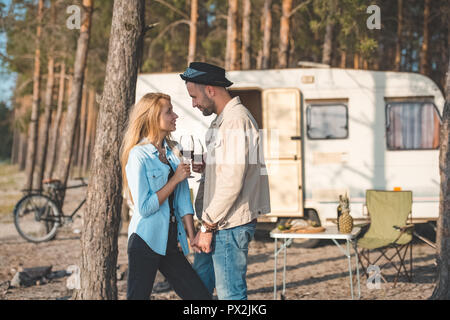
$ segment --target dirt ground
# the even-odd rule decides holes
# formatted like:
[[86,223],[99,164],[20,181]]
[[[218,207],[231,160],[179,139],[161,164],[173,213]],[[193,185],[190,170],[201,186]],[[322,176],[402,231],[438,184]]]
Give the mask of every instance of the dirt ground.
[[[73,292],[66,287],[67,276],[53,279],[32,286],[15,288],[8,285],[16,272],[22,268],[52,266],[52,271],[66,270],[69,265],[79,265],[80,257],[80,227],[81,219],[76,219],[73,224],[60,229],[55,239],[48,242],[36,244],[27,242],[19,236],[14,226],[11,212],[14,204],[20,196],[20,185],[24,174],[0,164],[0,299],[13,300],[27,300],[44,299],[63,300],[70,299]],[[301,243],[294,241],[287,250],[286,265],[286,289],[284,298],[288,300],[334,300],[351,299],[347,259],[331,240],[324,240],[315,248],[303,248]],[[371,288],[361,269],[361,300],[392,300],[428,299],[432,294],[436,273],[435,259],[436,255],[435,250],[423,243],[416,241],[413,247],[413,280],[409,283],[405,277],[400,277],[396,287],[393,287],[393,267],[383,268],[383,273],[389,282],[381,282],[378,288]],[[253,300],[269,300],[274,298],[274,241],[269,236],[267,230],[274,227],[266,224],[259,224],[255,238],[250,245],[247,279],[248,289],[248,299]],[[161,300],[180,299],[173,290],[164,285],[163,277],[158,273],[151,299]],[[125,271],[127,267],[126,246],[127,242],[126,225],[124,225],[118,240],[119,244],[118,266],[120,271]],[[74,208],[83,196],[83,191],[79,189],[68,192],[68,204],[63,208],[65,212]],[[278,257],[277,281],[278,299],[282,290],[283,254]],[[117,282],[119,299],[126,299],[126,272],[122,279]],[[356,277],[355,278],[355,294],[357,294]],[[193,257],[189,254],[188,258],[192,261]]]

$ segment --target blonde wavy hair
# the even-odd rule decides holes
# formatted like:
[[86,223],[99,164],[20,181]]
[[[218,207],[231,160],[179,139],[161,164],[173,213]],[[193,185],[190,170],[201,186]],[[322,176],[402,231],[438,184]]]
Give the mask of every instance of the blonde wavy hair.
[[[133,203],[133,200],[129,188],[125,169],[131,149],[138,144],[144,144],[148,142],[139,143],[143,138],[147,138],[149,142],[155,145],[159,138],[161,129],[159,123],[162,108],[164,105],[163,100],[171,100],[169,95],[162,93],[146,93],[132,108],[129,117],[128,122],[121,145],[120,154],[123,184],[123,190],[125,197]],[[167,143],[177,156],[179,156],[176,146],[176,142],[173,141],[170,134],[167,134],[165,138]]]

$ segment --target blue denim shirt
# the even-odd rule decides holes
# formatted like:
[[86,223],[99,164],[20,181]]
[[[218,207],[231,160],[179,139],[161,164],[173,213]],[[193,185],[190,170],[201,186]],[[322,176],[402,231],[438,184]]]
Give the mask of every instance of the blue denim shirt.
[[[170,209],[169,203],[167,198],[160,207],[157,193],[167,182],[170,169],[168,165],[163,163],[159,159],[159,153],[155,146],[151,143],[147,143],[142,145],[137,145],[131,149],[126,167],[125,168],[129,187],[132,197],[134,205],[134,211],[128,229],[128,239],[132,233],[137,233],[148,245],[153,251],[161,255],[165,255],[167,246],[169,225]],[[193,214],[194,211],[192,206],[189,187],[187,178],[177,185],[174,191],[174,209],[177,222],[178,236],[178,240],[185,255],[189,254],[186,232],[181,218],[187,214]],[[180,162],[179,158],[175,155],[164,140],[163,145],[166,151],[166,157],[175,172]]]

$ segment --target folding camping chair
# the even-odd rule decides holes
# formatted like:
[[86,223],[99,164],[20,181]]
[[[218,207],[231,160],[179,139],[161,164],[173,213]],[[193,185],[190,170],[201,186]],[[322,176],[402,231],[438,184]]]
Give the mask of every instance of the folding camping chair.
[[[370,223],[368,231],[356,242],[359,249],[358,256],[362,264],[365,273],[368,278],[367,268],[371,265],[376,265],[384,257],[388,262],[381,266],[377,266],[381,269],[387,265],[393,265],[397,273],[394,280],[394,288],[399,277],[403,273],[411,282],[412,278],[412,239],[414,224],[407,224],[408,216],[412,220],[411,214],[412,206],[412,191],[391,191],[367,190],[366,195],[366,202],[368,211],[370,218]],[[405,263],[405,259],[408,249],[410,254],[410,267],[408,272]],[[369,254],[375,251],[380,255],[374,259]],[[398,256],[400,264],[398,267],[393,261]],[[393,249],[394,253],[391,256],[392,251],[388,254],[389,249]],[[384,276],[380,274],[384,282],[387,282]]]

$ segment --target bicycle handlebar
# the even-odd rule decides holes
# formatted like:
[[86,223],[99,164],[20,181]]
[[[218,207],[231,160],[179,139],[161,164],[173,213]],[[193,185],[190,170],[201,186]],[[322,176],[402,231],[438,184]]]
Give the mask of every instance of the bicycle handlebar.
[[41,192],[44,190],[42,189],[22,189],[19,191],[24,192],[30,193],[33,192]]
[[[78,178],[74,178],[74,180],[80,180],[81,182],[81,184],[72,186],[66,186],[65,188],[60,186],[56,186],[56,189],[61,190],[67,189],[71,189],[83,187],[87,187],[89,185],[88,184],[84,179],[83,177],[76,177]],[[33,192],[40,193],[44,191],[44,189],[21,189],[20,191],[24,193],[31,193]],[[55,182],[60,182],[59,180],[53,179],[47,179],[42,181],[45,184],[49,184],[49,185]]]
[[88,186],[88,184],[83,182],[83,184],[71,186],[67,186],[64,188],[58,188],[61,189],[72,189],[77,188],[84,187]]

